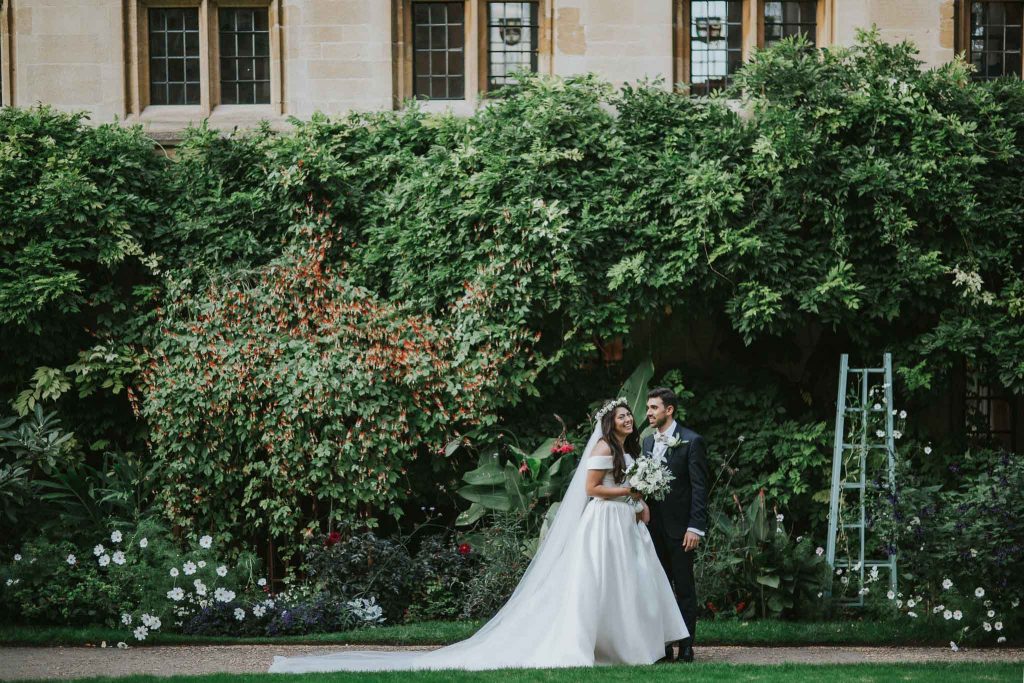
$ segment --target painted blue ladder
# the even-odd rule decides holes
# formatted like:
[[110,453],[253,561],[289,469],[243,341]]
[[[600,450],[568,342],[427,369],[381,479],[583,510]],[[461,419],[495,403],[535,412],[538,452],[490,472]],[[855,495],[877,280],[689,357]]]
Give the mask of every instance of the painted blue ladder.
[[[886,449],[889,487],[895,493],[895,451],[893,431],[893,390],[891,353],[884,353],[882,368],[849,368],[849,354],[841,354],[830,498],[829,523],[826,560],[830,568],[831,579],[826,591],[831,596],[831,583],[836,577],[835,572],[839,567],[847,571],[847,577],[859,571],[860,585],[864,585],[865,571],[869,568],[887,569],[889,573],[889,589],[895,593],[897,589],[896,554],[892,553],[885,559],[865,559],[865,494],[867,486],[868,452],[874,449]],[[856,558],[837,559],[836,555],[840,526],[845,534],[855,531],[857,551]],[[847,481],[843,465],[848,451],[855,451],[858,458],[858,474],[853,481]],[[883,411],[885,420],[884,435],[880,437],[875,433],[869,434],[869,413]],[[848,523],[844,519],[846,492],[851,492],[859,508],[859,517]],[[871,399],[871,377],[881,375],[883,382],[884,405]],[[848,405],[848,381],[852,376],[859,387],[859,401],[854,405]],[[858,591],[856,598],[843,600],[839,605],[863,607],[865,596]],[[847,415],[855,428],[854,443],[846,443]]]

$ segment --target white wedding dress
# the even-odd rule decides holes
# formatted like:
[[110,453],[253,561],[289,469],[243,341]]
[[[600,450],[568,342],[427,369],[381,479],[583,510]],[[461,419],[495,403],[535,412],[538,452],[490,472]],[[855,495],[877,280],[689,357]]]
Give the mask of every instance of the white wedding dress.
[[585,481],[587,469],[605,469],[604,485],[614,486],[611,456],[590,456],[602,432],[597,425],[554,520],[513,595],[491,620],[467,640],[429,652],[349,651],[302,657],[275,657],[269,672],[380,671],[390,670],[536,668],[592,666],[607,664],[650,664],[664,656],[664,645],[689,635],[645,524],[635,522],[635,513],[627,498],[613,499],[587,498]]

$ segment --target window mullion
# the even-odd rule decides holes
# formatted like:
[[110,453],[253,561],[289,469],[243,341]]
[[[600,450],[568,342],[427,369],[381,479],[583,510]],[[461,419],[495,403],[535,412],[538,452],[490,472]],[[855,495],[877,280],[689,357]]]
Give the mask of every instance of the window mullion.
[[211,3],[207,0],[200,0],[199,19],[199,60],[200,82],[200,106],[202,116],[210,116],[213,107],[212,96],[212,81],[214,76],[210,56],[210,36],[211,26],[215,26],[216,22],[210,22]]

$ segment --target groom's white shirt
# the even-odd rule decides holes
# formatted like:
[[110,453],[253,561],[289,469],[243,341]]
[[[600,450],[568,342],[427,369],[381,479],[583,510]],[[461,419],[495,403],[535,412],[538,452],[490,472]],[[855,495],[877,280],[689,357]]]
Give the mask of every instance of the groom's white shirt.
[[[653,448],[652,455],[655,460],[661,463],[666,463],[665,454],[668,448],[667,444],[656,439]],[[673,420],[666,425],[665,429],[658,430],[658,434],[670,437],[674,434],[676,427],[676,422]],[[692,527],[688,527],[687,531],[690,531],[702,537],[706,534],[702,531]]]

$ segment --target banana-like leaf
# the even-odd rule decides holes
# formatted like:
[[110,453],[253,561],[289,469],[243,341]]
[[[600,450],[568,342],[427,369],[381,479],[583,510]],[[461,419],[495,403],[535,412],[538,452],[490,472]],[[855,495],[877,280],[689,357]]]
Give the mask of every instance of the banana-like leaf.
[[497,453],[487,455],[481,455],[477,468],[468,472],[463,475],[463,479],[467,484],[483,486],[500,486],[504,484],[505,476],[500,466]]
[[505,489],[510,502],[511,509],[527,510],[529,505],[529,497],[525,490],[523,478],[518,469],[513,463],[507,462],[504,469],[505,481]]
[[513,506],[513,501],[506,490],[492,486],[486,486],[470,485],[460,488],[458,491],[459,495],[473,503],[477,503],[488,509],[507,511],[511,510]]
[[525,461],[526,462],[532,476],[536,478],[541,474],[541,470],[542,464],[540,460],[532,457],[528,457]]
[[478,503],[474,502],[468,509],[459,514],[455,521],[456,526],[467,526],[472,524],[479,520],[487,512],[487,508]]
[[763,585],[773,588],[778,588],[780,584],[779,576],[769,575],[761,575],[756,578],[756,583]]
[[555,436],[546,440],[532,453],[530,457],[540,460],[551,457],[552,456],[551,447],[556,443],[557,439]]
[[543,471],[538,479],[537,497],[552,497],[559,494],[567,478],[572,475],[573,462],[572,458],[568,456],[563,456],[553,462],[548,468]]
[[748,507],[747,514],[750,527],[749,531],[752,544],[762,543],[767,540],[771,532],[767,518],[767,512],[763,492],[756,497],[754,502]]
[[648,358],[637,366],[635,370],[622,386],[619,395],[625,397],[628,405],[635,418],[646,414],[646,406],[648,387],[650,381],[654,373],[654,368],[652,360]]

